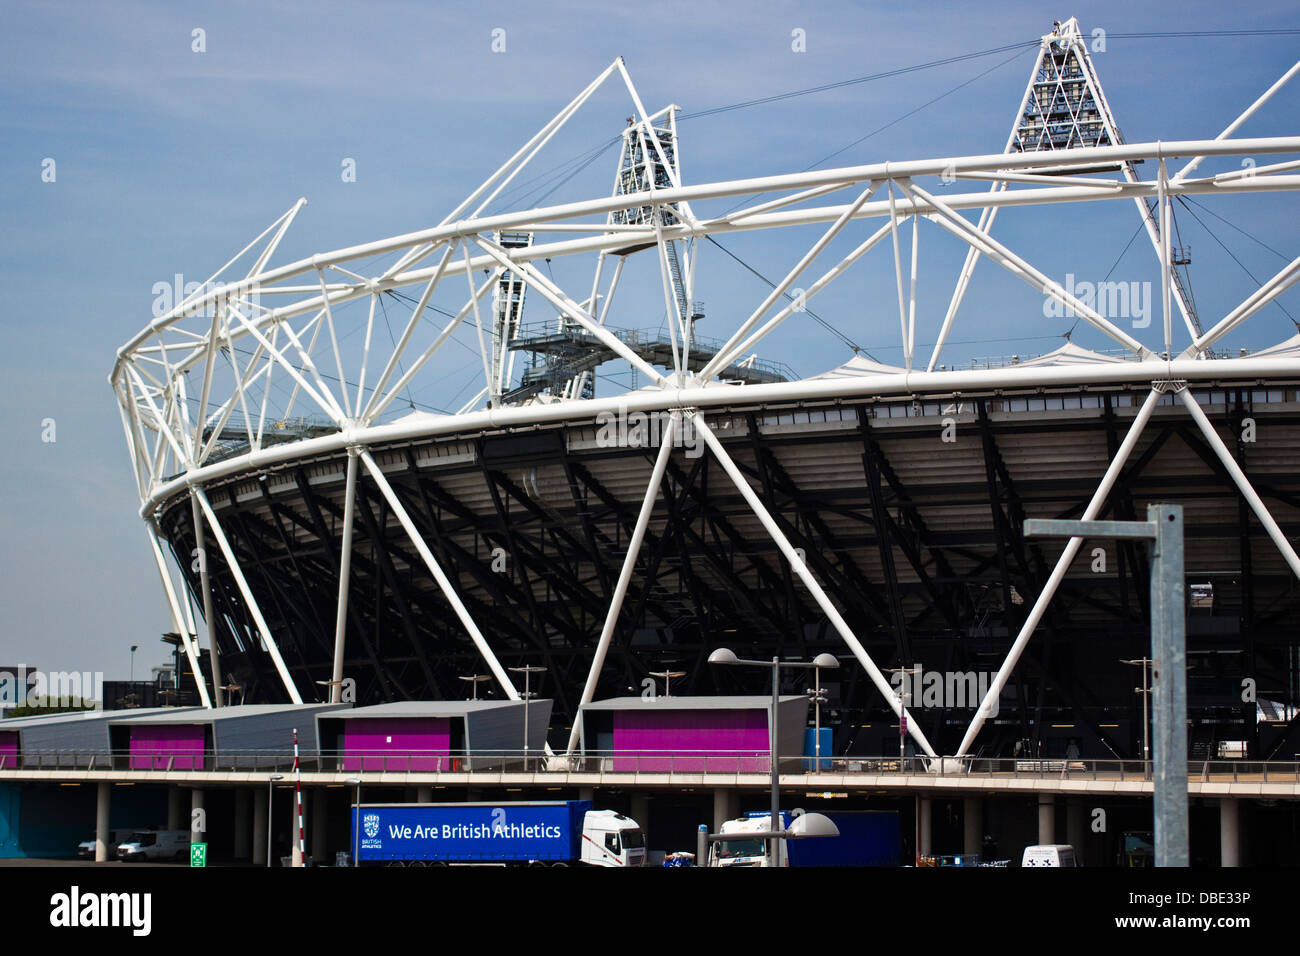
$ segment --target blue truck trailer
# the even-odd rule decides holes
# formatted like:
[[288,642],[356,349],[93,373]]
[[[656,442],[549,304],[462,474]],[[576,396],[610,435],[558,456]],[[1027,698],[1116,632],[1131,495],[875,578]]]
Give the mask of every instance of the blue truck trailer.
[[353,849],[359,863],[417,864],[555,865],[644,866],[645,854],[643,834],[636,821],[609,810],[592,810],[589,800],[530,802],[410,804],[371,804],[352,809]]
[[[823,813],[838,827],[840,836],[779,840],[777,865],[797,867],[897,867],[900,862],[901,833],[898,813],[894,811],[843,811]],[[766,812],[752,812],[743,818],[724,822],[720,832],[730,838],[711,844],[709,866],[767,866],[766,840],[752,835],[767,830],[770,814]],[[782,812],[782,829],[789,827],[792,817]]]

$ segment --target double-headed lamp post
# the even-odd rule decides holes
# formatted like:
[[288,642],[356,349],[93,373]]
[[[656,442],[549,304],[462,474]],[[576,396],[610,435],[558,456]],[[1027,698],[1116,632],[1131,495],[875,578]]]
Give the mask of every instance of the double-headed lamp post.
[[530,702],[534,695],[530,688],[530,679],[533,674],[545,672],[546,668],[534,665],[525,665],[521,666],[508,668],[508,671],[525,674],[525,689],[521,696],[524,701],[525,708],[524,715],[524,771],[527,772],[530,753],[529,726],[529,716]]
[[[729,648],[717,648],[708,659],[710,664],[770,667],[772,676],[772,691],[769,724],[769,745],[771,769],[769,834],[768,839],[768,866],[775,867],[778,861],[778,847],[777,840],[787,833],[798,835],[815,835],[801,833],[793,824],[790,831],[782,831],[779,807],[779,786],[778,719],[780,672],[781,668],[818,669],[838,669],[839,661],[829,653],[821,654],[811,662],[797,661],[783,661],[777,656],[768,661],[740,659]],[[827,819],[827,823],[834,829],[834,825]]]

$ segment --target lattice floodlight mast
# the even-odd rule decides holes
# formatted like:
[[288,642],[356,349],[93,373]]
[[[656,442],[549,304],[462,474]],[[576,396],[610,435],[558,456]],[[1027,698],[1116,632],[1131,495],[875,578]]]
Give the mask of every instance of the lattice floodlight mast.
[[[290,701],[325,675],[341,680],[345,641],[358,649],[352,667],[373,669],[376,693],[390,700],[408,692],[371,637],[382,619],[427,688],[454,653],[479,655],[508,698],[520,699],[498,654],[568,666],[591,657],[580,699],[568,701],[568,716],[592,700],[615,635],[626,645],[625,598],[680,614],[637,574],[647,568],[643,544],[664,555],[669,539],[651,519],[661,497],[683,535],[691,531],[678,512],[694,493],[707,518],[716,504],[682,466],[680,435],[700,438],[709,487],[727,486],[733,539],[715,544],[751,561],[745,580],[720,557],[714,587],[751,599],[750,586],[802,596],[830,638],[843,642],[883,704],[902,717],[901,703],[857,631],[887,627],[898,636],[893,654],[909,660],[905,614],[859,604],[899,582],[846,577],[844,556],[828,556],[817,507],[781,492],[764,468],[764,410],[779,409],[777,428],[799,407],[852,407],[860,461],[877,500],[889,475],[870,463],[873,408],[936,396],[993,396],[1008,390],[1139,388],[1147,395],[1123,430],[1080,519],[1101,516],[1158,404],[1183,405],[1206,449],[1297,577],[1300,558],[1191,390],[1300,379],[1300,338],[1250,356],[1210,361],[1212,349],[1300,280],[1300,257],[1290,262],[1207,329],[1176,350],[1168,222],[1173,198],[1300,191],[1300,136],[1234,139],[1232,134],[1300,70],[1299,62],[1214,139],[1128,144],[1120,142],[1083,50],[1079,63],[1111,144],[887,162],[692,185],[683,183],[673,111],[648,115],[621,59],[611,64],[438,225],[272,267],[268,262],[300,207],[300,201],[184,302],[152,320],[119,350],[111,375],[142,504],[141,511],[176,627],[200,683],[187,591],[203,610],[215,675],[227,655],[278,679]],[[486,396],[509,377],[495,358],[519,312],[483,305],[491,291],[512,298],[516,280],[643,378],[647,386],[622,395],[584,400],[580,388],[550,401],[465,408],[458,415],[394,414],[410,386],[440,378],[432,362],[458,329],[476,328]],[[1163,322],[1153,349],[989,233],[1000,208],[1058,209],[1114,200],[1157,203]],[[892,258],[904,367],[852,364],[813,379],[736,382],[730,372],[779,327],[806,322],[803,307],[882,244]],[[1091,353],[1002,368],[933,371],[975,260],[982,255],[1077,316],[1129,355],[1127,360]],[[485,212],[605,81],[618,75],[634,107],[629,192],[523,210]],[[722,233],[803,229],[823,230],[715,348],[692,359],[688,313],[694,284],[693,242]],[[652,361],[607,326],[619,275],[635,250],[657,250],[671,342],[670,360]],[[927,367],[913,364],[919,326],[931,322],[916,295],[921,221],[971,250]],[[956,754],[967,754],[1083,542],[1072,538],[1035,597],[1027,589],[1015,638]],[[575,463],[599,416],[635,414],[665,420],[657,450],[604,448]],[[566,255],[597,258],[590,287],[570,292],[538,266]],[[388,292],[411,290],[417,302],[389,343],[374,331]],[[884,506],[874,507],[882,567],[913,537]],[[524,522],[549,522],[564,497],[573,529],[546,524],[548,549],[526,550]],[[311,614],[337,584],[333,644]],[[554,585],[601,629],[574,623],[554,608]],[[435,479],[446,462],[465,483],[463,496],[440,493]],[[497,574],[479,561],[483,543],[508,555],[510,574]],[[446,321],[430,319],[434,294],[464,302]],[[619,466],[620,493],[582,469]],[[921,752],[936,754],[919,721],[908,715],[907,728]],[[1192,175],[1210,157],[1227,158],[1230,172]],[[337,331],[348,310],[363,317],[351,339]],[[277,426],[307,418],[290,441],[274,441]],[[1232,160],[1288,154],[1245,171]],[[691,209],[711,201],[732,211],[701,217]],[[686,249],[676,272],[667,249],[674,241]],[[367,536],[353,565],[352,528]],[[929,190],[975,179],[976,189]],[[1105,167],[1125,170],[1120,179],[1095,174]],[[557,540],[577,557],[555,558]],[[640,476],[653,461],[639,505]],[[838,236],[853,247],[829,251]],[[177,564],[166,566],[164,538]]]
[[1077,20],[1072,18],[1043,38],[1039,57],[1013,134],[1012,149],[1017,152],[1054,150],[1090,146],[1107,146],[1120,142],[1081,34]]
[[[510,343],[519,336],[523,317],[527,286],[513,270],[502,270],[493,291],[493,337],[492,389],[488,405],[496,406],[512,383],[515,352],[510,349]],[[532,244],[534,235],[528,232],[496,233],[493,239],[505,250],[523,249]]]
[[[1012,149],[1017,152],[1048,151],[1077,147],[1122,144],[1124,139],[1112,113],[1091,57],[1087,41],[1075,17],[1062,24],[1057,23],[1052,33],[1043,37],[1037,66],[1028,86],[1022,110],[1012,134]],[[1193,336],[1202,332],[1184,269],[1191,259],[1180,250],[1169,273],[1174,299]],[[1156,200],[1135,200],[1156,255],[1162,255],[1161,225]],[[1133,162],[1124,162],[1119,166],[1128,182],[1137,182],[1139,178]]]

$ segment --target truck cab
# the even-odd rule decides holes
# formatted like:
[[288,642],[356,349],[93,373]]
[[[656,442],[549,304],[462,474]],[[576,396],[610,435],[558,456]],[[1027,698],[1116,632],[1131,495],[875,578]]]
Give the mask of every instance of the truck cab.
[[646,854],[643,832],[635,820],[609,810],[595,810],[586,812],[583,822],[581,860],[583,864],[612,867],[627,866],[639,867],[644,865]]
[[1021,867],[1074,867],[1078,866],[1073,846],[1067,845],[1034,845],[1025,847],[1022,857]]
[[[744,818],[725,821],[718,832],[730,838],[713,842],[709,849],[708,866],[714,867],[751,866],[768,867],[767,850],[767,840],[754,834],[768,832],[770,815],[765,813]],[[785,840],[777,840],[777,866],[788,866]],[[782,813],[783,823],[788,822]]]
[[183,859],[189,854],[191,837],[190,830],[139,830],[133,832],[117,847],[117,857],[125,862],[165,859]]

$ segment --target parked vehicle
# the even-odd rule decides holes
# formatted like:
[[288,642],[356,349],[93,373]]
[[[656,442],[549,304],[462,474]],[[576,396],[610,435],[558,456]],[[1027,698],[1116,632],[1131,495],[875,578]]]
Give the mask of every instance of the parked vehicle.
[[[107,839],[107,851],[109,859],[116,858],[119,844],[130,837],[133,831],[127,830],[110,830]],[[92,836],[89,840],[79,843],[77,850],[77,857],[84,859],[94,859],[95,855],[96,839]]]
[[[824,814],[835,823],[840,832],[839,837],[818,837],[778,841],[778,866],[810,867],[825,866],[898,866],[900,861],[900,828],[898,814],[892,811],[844,811]],[[709,852],[708,866],[767,866],[766,839],[753,835],[769,830],[770,813],[754,812],[742,818],[724,822],[719,834],[734,835],[734,839],[712,842]],[[782,827],[787,828],[792,817],[782,812]]]
[[134,862],[149,859],[185,859],[190,851],[191,834],[189,830],[137,830],[130,834],[128,838],[118,846],[117,853],[118,858],[126,862]]
[[1078,867],[1074,849],[1071,845],[1033,845],[1025,847],[1021,863],[1021,867]]
[[359,862],[411,865],[480,864],[511,865],[527,864],[561,866],[580,864],[612,867],[644,865],[646,853],[643,834],[636,821],[610,810],[592,810],[589,800],[530,802],[365,805],[353,812],[353,842]]

